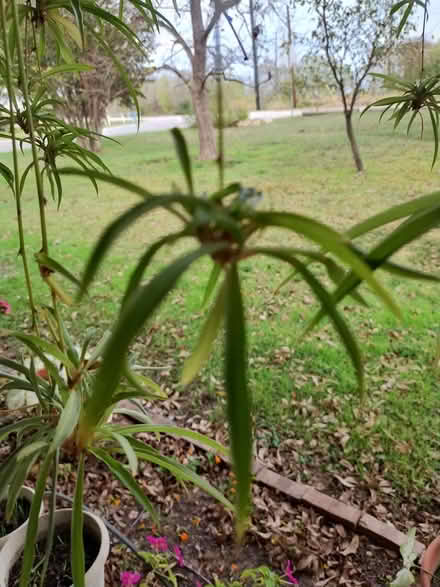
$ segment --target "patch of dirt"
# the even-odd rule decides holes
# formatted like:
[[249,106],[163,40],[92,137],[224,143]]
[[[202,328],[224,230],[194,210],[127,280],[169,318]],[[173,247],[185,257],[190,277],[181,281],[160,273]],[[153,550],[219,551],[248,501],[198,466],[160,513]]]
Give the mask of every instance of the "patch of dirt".
[[[54,538],[54,542],[49,561],[45,583],[46,587],[70,587],[73,581],[70,561],[71,543],[70,526],[57,528]],[[85,533],[84,535],[85,549],[85,566],[86,570],[92,565],[99,551],[99,544],[94,537]],[[18,587],[20,580],[20,576],[22,561],[22,556],[17,561],[12,569],[8,585],[11,587]],[[36,546],[36,552],[34,564],[36,565],[43,559],[46,549],[46,538],[38,542]],[[36,571],[28,587],[38,587],[40,584],[40,571]]]
[[[85,504],[108,521],[140,550],[149,550],[147,535],[166,536],[171,547],[178,545],[181,549],[188,569],[179,569],[179,585],[194,585],[197,579],[203,584],[217,575],[223,580],[237,578],[243,569],[265,564],[282,575],[289,559],[302,587],[313,586],[319,587],[344,585],[349,587],[386,586],[400,567],[399,555],[372,543],[369,539],[327,519],[312,509],[303,507],[275,491],[260,484],[254,484],[252,523],[243,546],[239,548],[234,543],[233,516],[213,499],[188,485],[179,484],[170,474],[148,463],[142,463],[137,480],[160,514],[160,526],[155,526],[127,492],[101,464],[88,458],[85,484]],[[435,512],[438,499],[422,510],[416,495],[410,495],[405,499],[397,495],[378,467],[376,476],[360,478],[351,463],[343,462],[337,472],[318,466],[328,462],[327,448],[316,444],[312,458],[303,462],[297,457],[305,453],[299,439],[284,440],[275,447],[267,443],[267,431],[259,429],[256,439],[256,454],[267,466],[291,479],[303,481],[306,472],[309,484],[330,495],[360,508],[406,532],[412,526],[417,527],[417,538],[426,543],[438,534],[440,516]],[[173,358],[168,353],[161,356],[155,372],[155,380],[167,387],[170,398],[165,402],[145,405],[148,410],[227,444],[228,434],[223,418],[212,419],[213,408],[221,410],[222,396],[194,390],[198,401],[188,388],[181,395],[172,383],[176,370],[178,353],[186,350],[180,346],[181,332],[176,332],[176,353]],[[141,434],[138,438],[190,467],[233,500],[235,492],[234,479],[229,467],[218,457],[209,454],[185,441],[166,437]],[[120,586],[120,571],[138,569],[144,576],[149,570],[112,536],[113,545],[106,570],[106,585]],[[59,480],[60,491],[72,497],[75,481],[75,467],[69,463],[61,463]],[[304,418],[311,406],[300,405]],[[38,466],[32,472],[35,481],[38,474]],[[9,452],[11,447],[5,446],[0,449]],[[148,584],[154,586],[154,579],[149,578]]]
[[[211,580],[216,575],[225,580],[237,578],[243,569],[265,564],[283,575],[288,560],[292,561],[294,572],[302,587],[313,585],[318,587],[342,585],[352,587],[383,586],[390,581],[401,566],[398,554],[371,543],[365,536],[361,536],[339,524],[333,523],[309,508],[302,507],[275,491],[255,483],[253,489],[254,506],[252,523],[244,545],[238,548],[234,541],[233,516],[213,499],[200,491],[178,484],[172,476],[146,463],[138,480],[160,512],[160,527],[156,525],[140,511],[130,496],[107,473],[94,471],[88,475],[87,503],[95,502],[103,515],[120,529],[140,550],[150,550],[146,535],[166,536],[170,547],[177,545],[181,548],[185,561],[194,572],[180,573],[180,584],[194,585],[195,579]],[[184,441],[172,439],[162,436],[161,450],[183,463],[192,465],[199,474],[207,478],[230,498],[234,497],[234,479],[227,465]],[[127,556],[125,549],[114,546],[107,570],[109,585],[118,585],[121,562],[146,574],[142,564]],[[142,440],[157,448],[158,440],[142,433]]]

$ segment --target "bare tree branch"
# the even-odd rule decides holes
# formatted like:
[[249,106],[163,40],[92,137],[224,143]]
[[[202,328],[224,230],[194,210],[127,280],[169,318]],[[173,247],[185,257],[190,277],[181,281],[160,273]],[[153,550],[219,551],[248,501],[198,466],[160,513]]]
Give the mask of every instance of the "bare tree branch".
[[171,72],[175,74],[179,79],[181,79],[184,84],[188,87],[190,86],[191,80],[184,77],[184,76],[179,70],[172,66],[168,64],[164,64],[156,68],[156,71],[162,70],[166,70]]
[[167,30],[170,34],[174,36],[175,40],[183,49],[192,63],[193,59],[193,54],[189,45],[180,34],[172,25],[171,23],[168,23],[163,20],[159,20],[159,26]]

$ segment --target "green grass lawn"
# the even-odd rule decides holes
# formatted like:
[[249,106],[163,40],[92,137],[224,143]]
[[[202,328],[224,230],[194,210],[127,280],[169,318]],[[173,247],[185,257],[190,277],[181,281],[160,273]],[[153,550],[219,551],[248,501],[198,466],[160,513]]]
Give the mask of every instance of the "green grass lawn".
[[[276,297],[273,291],[286,275],[285,269],[270,260],[242,264],[250,331],[250,383],[254,394],[256,421],[268,446],[278,446],[285,438],[295,439],[302,478],[307,481],[308,470],[338,471],[347,462],[362,476],[386,475],[400,493],[416,491],[420,498],[429,496],[440,480],[438,431],[440,427],[439,374],[433,364],[440,325],[437,287],[382,276],[400,304],[404,317],[400,323],[366,291],[371,307],[366,309],[344,302],[345,312],[362,344],[366,362],[368,395],[360,401],[352,368],[336,336],[327,324],[300,343],[299,336],[316,308],[311,292],[299,281],[293,280]],[[428,131],[423,140],[377,123],[377,115],[371,113],[356,124],[366,171],[362,176],[355,174],[341,114],[279,121],[259,127],[230,129],[226,133],[226,179],[263,191],[265,207],[297,211],[319,219],[341,230],[382,209],[438,189],[439,165],[431,171],[433,143]],[[102,185],[98,198],[87,180],[67,178],[60,211],[52,201],[47,204],[51,255],[79,274],[96,239],[107,224],[136,200],[133,196],[117,188]],[[90,300],[66,315],[77,335],[89,325],[107,328],[118,308],[124,285],[136,260],[152,240],[176,226],[176,220],[159,211],[134,226],[113,249],[91,291]],[[135,345],[143,363],[167,362],[172,368],[170,388],[175,387],[177,371],[194,340],[203,315],[200,307],[209,268],[208,262],[197,264],[162,308],[149,345]],[[108,142],[101,155],[112,171],[157,193],[184,186],[169,132],[123,137],[119,145]],[[26,295],[21,270],[15,223],[15,205],[5,186],[0,190],[0,297],[9,300],[15,313],[2,323],[21,326],[26,322]],[[439,231],[434,231],[398,255],[400,260],[427,271],[439,270]],[[40,248],[35,186],[29,181],[23,197],[26,240],[30,256]],[[184,131],[190,145],[198,193],[213,190],[217,185],[215,165],[198,161],[196,131]],[[221,345],[196,384],[188,390],[196,401],[204,390],[215,395],[221,388]],[[262,234],[262,241],[284,245],[292,240],[283,231]],[[168,248],[156,262],[154,269],[179,252]],[[48,299],[43,283],[35,292],[40,304]],[[221,417],[221,401],[211,417]],[[4,153],[0,160],[10,164],[11,156]]]

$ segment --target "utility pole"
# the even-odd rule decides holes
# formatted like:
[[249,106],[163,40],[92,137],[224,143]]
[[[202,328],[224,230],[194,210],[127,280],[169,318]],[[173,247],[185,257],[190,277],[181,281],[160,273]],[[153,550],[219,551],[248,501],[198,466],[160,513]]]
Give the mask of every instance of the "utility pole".
[[297,109],[296,77],[293,37],[291,25],[290,12],[290,7],[291,6],[287,5],[286,9],[288,40],[287,44],[288,56],[288,69],[290,74],[291,80],[292,107],[292,108]]
[[254,84],[256,103],[256,109],[257,111],[261,110],[260,91],[258,64],[257,37],[258,37],[259,29],[255,24],[254,7],[254,0],[249,0],[250,20],[251,24],[252,46],[253,57],[254,75]]

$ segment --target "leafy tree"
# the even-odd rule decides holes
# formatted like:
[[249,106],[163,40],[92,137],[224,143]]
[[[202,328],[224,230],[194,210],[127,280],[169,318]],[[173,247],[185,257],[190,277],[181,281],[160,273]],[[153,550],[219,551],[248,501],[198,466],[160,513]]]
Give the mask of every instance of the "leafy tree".
[[357,98],[368,73],[388,55],[396,42],[395,35],[394,18],[391,12],[392,2],[388,0],[356,0],[348,5],[342,0],[307,0],[313,9],[317,19],[316,28],[313,35],[318,45],[319,53],[323,55],[327,61],[340,94],[344,112],[347,133],[357,170],[361,172],[364,168],[352,123],[352,115]]
[[[76,126],[86,128],[97,134],[84,139],[87,147],[93,151],[100,150],[100,137],[106,118],[107,108],[113,101],[118,100],[126,107],[133,104],[127,80],[136,91],[140,90],[149,69],[146,55],[151,51],[153,37],[150,26],[133,6],[125,6],[124,15],[125,22],[143,43],[144,53],[138,47],[130,42],[117,28],[106,22],[100,24],[101,33],[114,53],[120,58],[120,63],[115,62],[114,58],[92,33],[90,27],[85,30],[84,49],[81,44],[73,49],[75,60],[90,66],[90,70],[68,75],[53,80],[49,86],[53,97],[61,100],[58,113],[68,122]],[[111,0],[101,0],[96,4],[107,11],[116,15],[119,9],[117,4]],[[55,61],[55,50],[48,53],[48,63]],[[87,16],[93,25],[94,16]]]

